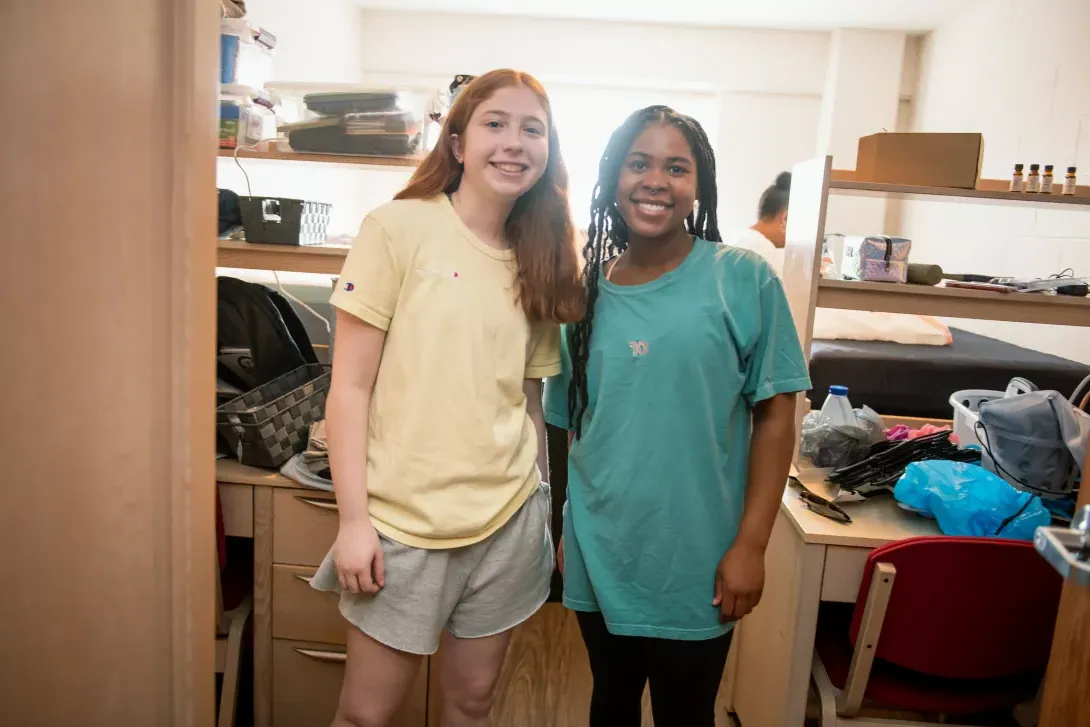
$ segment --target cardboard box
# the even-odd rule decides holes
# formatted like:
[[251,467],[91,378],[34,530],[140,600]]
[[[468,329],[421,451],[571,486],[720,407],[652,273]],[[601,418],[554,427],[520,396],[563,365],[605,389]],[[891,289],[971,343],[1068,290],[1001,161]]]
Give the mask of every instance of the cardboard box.
[[862,137],[859,141],[856,169],[856,180],[869,182],[924,186],[975,189],[980,173],[983,149],[983,135],[976,133],[880,133]]

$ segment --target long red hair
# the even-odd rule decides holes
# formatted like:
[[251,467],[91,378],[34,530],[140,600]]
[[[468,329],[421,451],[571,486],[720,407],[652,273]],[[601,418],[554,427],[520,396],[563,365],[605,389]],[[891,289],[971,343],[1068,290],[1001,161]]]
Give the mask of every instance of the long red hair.
[[464,134],[473,113],[479,105],[500,89],[510,86],[522,86],[533,92],[542,104],[547,116],[549,153],[545,172],[535,185],[518,199],[506,221],[505,236],[515,246],[517,299],[530,321],[574,322],[582,319],[584,294],[580,280],[581,267],[568,200],[568,173],[560,151],[558,136],[547,95],[540,83],[528,74],[508,68],[489,72],[472,80],[459,94],[444,122],[439,141],[416,170],[405,188],[396,195],[395,199],[428,199],[458,190],[463,170],[454,153],[452,136]]

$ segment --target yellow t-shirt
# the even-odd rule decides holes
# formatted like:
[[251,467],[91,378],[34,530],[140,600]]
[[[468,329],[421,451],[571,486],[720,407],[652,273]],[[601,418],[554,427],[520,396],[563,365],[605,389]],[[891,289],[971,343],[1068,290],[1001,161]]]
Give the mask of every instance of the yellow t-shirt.
[[520,507],[539,483],[537,435],[527,412],[523,385],[525,378],[545,378],[560,372],[559,327],[551,323],[530,324],[515,299],[515,251],[496,249],[481,242],[459,218],[445,194],[433,199],[393,201],[373,211],[363,222],[358,238],[347,258],[330,303],[336,307],[388,332],[371,402],[367,446],[367,482],[370,514],[377,530],[397,542],[420,548],[454,548],[480,541],[499,529]]

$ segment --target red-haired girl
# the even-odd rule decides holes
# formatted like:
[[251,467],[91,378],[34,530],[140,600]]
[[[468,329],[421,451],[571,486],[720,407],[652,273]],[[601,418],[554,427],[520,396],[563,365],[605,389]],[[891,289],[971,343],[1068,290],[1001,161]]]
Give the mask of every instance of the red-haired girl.
[[396,199],[367,215],[331,301],[338,311],[333,379],[327,405],[328,442],[339,513],[337,541],[312,581],[315,588],[340,592],[340,611],[350,623],[344,682],[335,725],[389,725],[419,671],[422,656],[443,647],[442,678],[444,725],[485,725],[511,629],[531,616],[546,599],[554,566],[540,380],[560,372],[558,324],[582,318],[583,298],[576,243],[567,198],[567,178],[547,95],[531,75],[500,69],[475,78],[460,93],[444,123],[441,139]]

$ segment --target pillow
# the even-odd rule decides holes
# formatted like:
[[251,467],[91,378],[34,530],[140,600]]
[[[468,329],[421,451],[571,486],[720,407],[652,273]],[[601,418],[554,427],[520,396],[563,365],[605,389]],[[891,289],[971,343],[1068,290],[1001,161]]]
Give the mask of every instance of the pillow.
[[813,339],[835,340],[880,341],[908,344],[941,346],[951,344],[952,338],[949,327],[933,316],[908,314],[816,308],[813,332]]

